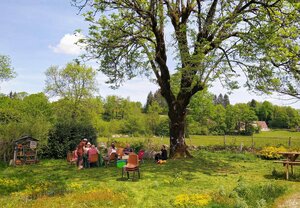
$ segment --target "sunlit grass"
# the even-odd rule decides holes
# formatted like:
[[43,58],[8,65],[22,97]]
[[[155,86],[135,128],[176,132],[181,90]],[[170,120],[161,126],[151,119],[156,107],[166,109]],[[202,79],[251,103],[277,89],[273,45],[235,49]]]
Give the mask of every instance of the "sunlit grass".
[[[4,207],[115,207],[180,207],[185,201],[179,197],[184,196],[192,198],[195,202],[185,202],[196,206],[200,199],[205,201],[206,207],[212,207],[217,204],[223,203],[222,207],[236,202],[237,198],[230,198],[242,179],[244,187],[253,191],[257,189],[272,186],[276,190],[288,188],[287,193],[291,193],[299,190],[298,184],[300,180],[299,169],[295,167],[297,175],[287,182],[284,178],[284,168],[270,161],[262,160],[249,153],[238,153],[222,152],[214,153],[203,151],[195,151],[193,159],[168,160],[166,164],[158,165],[151,161],[145,161],[141,166],[141,179],[132,181],[121,178],[121,170],[113,166],[87,169],[78,171],[75,166],[69,165],[63,160],[45,160],[36,165],[13,167],[0,167],[0,180],[7,180],[5,185],[0,183],[0,204]],[[249,193],[246,197],[260,197],[254,194]],[[277,174],[271,175],[275,167]],[[272,204],[273,200],[269,200],[268,205]],[[202,196],[209,196],[204,199]],[[179,201],[176,202],[176,196]]]

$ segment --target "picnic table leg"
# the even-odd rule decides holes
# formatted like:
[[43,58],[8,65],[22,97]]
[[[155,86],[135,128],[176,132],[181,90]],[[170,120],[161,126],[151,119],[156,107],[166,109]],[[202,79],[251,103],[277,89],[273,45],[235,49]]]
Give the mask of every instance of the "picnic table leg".
[[288,169],[289,164],[287,162],[286,164],[286,180],[290,179],[289,178],[289,167]]

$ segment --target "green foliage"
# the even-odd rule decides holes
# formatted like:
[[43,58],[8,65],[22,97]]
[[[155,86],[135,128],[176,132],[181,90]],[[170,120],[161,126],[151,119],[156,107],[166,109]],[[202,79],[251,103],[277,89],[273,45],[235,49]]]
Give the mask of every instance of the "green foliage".
[[47,158],[65,158],[66,156],[68,151],[72,151],[75,150],[80,141],[84,138],[87,138],[92,144],[96,144],[96,140],[97,136],[96,131],[92,126],[91,124],[87,123],[81,123],[75,122],[69,123],[63,122],[65,123],[56,123],[54,127],[51,131],[49,135],[48,144],[43,150],[43,156]]
[[96,72],[93,68],[78,64],[79,63],[68,63],[65,67],[60,69],[58,66],[51,66],[46,72],[46,83],[45,92],[52,96],[59,96],[67,107],[69,115],[68,115],[67,119],[78,119],[80,112],[80,108],[84,99],[93,97],[93,93],[97,92],[96,81]]
[[141,134],[145,134],[145,128],[144,121],[142,116],[138,114],[133,114],[129,116],[124,120],[124,123],[121,132],[125,134],[134,135],[132,136],[137,136]]
[[258,110],[258,114],[257,112],[259,120],[264,121],[266,121],[268,124],[269,122],[272,118],[273,105],[269,102],[268,101],[264,101],[259,107]]
[[169,122],[170,124],[169,118],[165,116],[161,116],[159,120],[159,123],[155,130],[155,135],[162,136],[169,136]]
[[12,152],[13,150],[12,141],[17,139],[25,135],[29,135],[39,140],[39,144],[38,147],[39,149],[46,145],[48,137],[48,133],[52,127],[53,118],[51,105],[46,96],[42,93],[38,93],[27,96],[28,95],[19,97],[20,96],[5,97],[7,96],[0,97],[0,138],[3,143],[0,148],[0,155],[1,159],[3,158],[7,163],[12,157]]
[[219,191],[220,192],[215,193],[213,198],[214,202],[212,207],[224,207],[247,208],[264,208],[269,207],[269,205],[273,203],[275,199],[283,195],[287,191],[287,187],[274,182],[270,182],[262,184],[257,183],[253,184],[246,183],[244,179],[240,178],[236,187],[231,191],[226,191],[222,186]]
[[16,74],[13,69],[11,65],[11,61],[9,57],[7,56],[1,55],[0,53],[0,81],[3,81],[14,78]]
[[146,103],[144,108],[144,112],[147,113],[148,113],[149,109],[149,106],[154,105],[154,106],[159,105],[156,108],[158,107],[159,108],[157,112],[160,114],[167,114],[168,110],[168,105],[165,99],[161,94],[161,91],[159,90],[157,90],[153,95],[152,92],[149,93],[147,97]]
[[46,92],[53,96],[59,96],[63,98],[68,98],[77,101],[83,98],[91,97],[92,93],[97,90],[96,86],[96,71],[90,67],[84,65],[80,65],[77,63],[68,63],[64,68],[60,69],[56,66],[51,66],[45,73],[47,78],[46,83]]
[[234,192],[236,192],[238,197],[236,201],[241,201],[241,199],[250,207],[266,207],[267,204],[274,201],[276,198],[282,195],[286,192],[287,188],[286,186],[279,185],[275,183],[262,184],[248,185],[244,183],[246,182],[240,181],[239,181],[238,185],[233,191],[232,196],[234,196]]
[[145,149],[146,145],[145,146],[145,141],[137,141],[135,142],[134,142],[130,144],[132,149],[133,149],[135,153],[137,153],[142,149],[146,150]]

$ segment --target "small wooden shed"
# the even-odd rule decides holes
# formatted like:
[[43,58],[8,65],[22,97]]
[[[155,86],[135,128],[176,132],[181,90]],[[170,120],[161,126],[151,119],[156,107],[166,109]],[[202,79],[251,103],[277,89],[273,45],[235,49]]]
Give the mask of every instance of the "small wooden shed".
[[14,141],[14,160],[13,158],[14,165],[31,164],[37,163],[37,148],[38,140],[30,136],[24,136]]

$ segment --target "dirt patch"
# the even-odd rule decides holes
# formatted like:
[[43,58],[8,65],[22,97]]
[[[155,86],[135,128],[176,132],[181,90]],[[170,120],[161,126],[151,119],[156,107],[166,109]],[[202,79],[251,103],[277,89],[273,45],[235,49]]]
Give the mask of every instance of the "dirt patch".
[[299,193],[292,195],[287,199],[284,202],[283,200],[280,204],[279,203],[277,207],[280,208],[299,208],[300,206],[300,193]]

